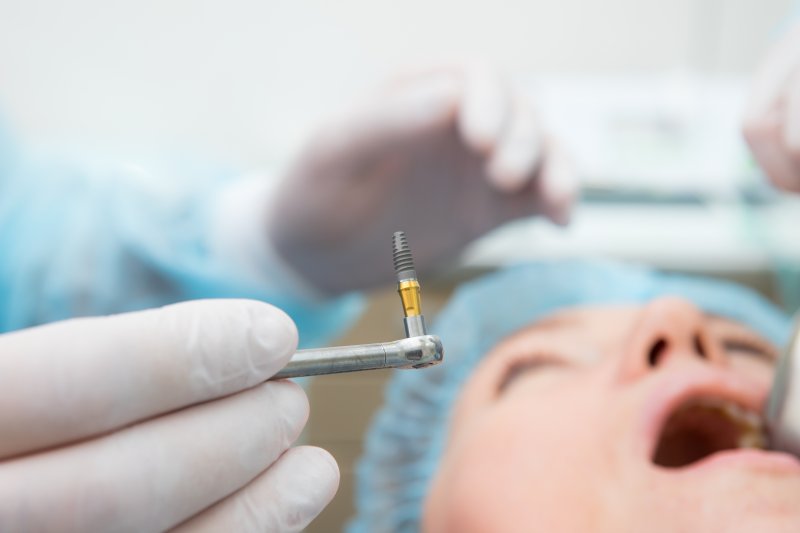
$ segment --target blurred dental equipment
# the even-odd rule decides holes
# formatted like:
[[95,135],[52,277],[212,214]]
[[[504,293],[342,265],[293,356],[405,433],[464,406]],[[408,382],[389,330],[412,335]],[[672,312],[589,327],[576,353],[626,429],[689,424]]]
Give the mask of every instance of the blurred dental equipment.
[[404,309],[404,322],[407,338],[391,342],[313,349],[299,350],[284,368],[272,377],[271,380],[388,368],[418,369],[438,364],[443,360],[443,347],[439,337],[427,334],[424,319],[421,310],[420,287],[414,267],[412,255],[404,232],[395,232],[393,236],[393,252],[394,266],[398,282],[398,289]]
[[[787,199],[772,189],[755,163],[741,135],[740,119],[747,95],[747,79],[734,76],[710,76],[677,72],[663,74],[612,76],[532,76],[525,81],[541,112],[541,120],[567,147],[572,155],[581,186],[581,209],[574,212],[568,229],[552,228],[536,220],[526,220],[496,232],[470,249],[466,260],[470,267],[482,268],[545,258],[610,256],[644,262],[668,269],[704,272],[734,269],[764,270],[771,267],[772,248],[796,260],[794,241],[782,228],[789,228],[800,221],[796,200]],[[775,237],[768,239],[751,237],[762,225]],[[519,246],[519,242],[538,242],[536,247]],[[742,220],[752,214],[758,221]],[[629,224],[632,218],[642,222],[636,225]]]
[[765,181],[761,179],[741,136],[739,122],[746,95],[747,79],[734,77],[714,77],[677,72],[654,75],[548,77],[531,81],[543,114],[543,120],[567,144],[574,155],[584,189],[584,199],[603,201],[619,199],[652,203],[691,203],[737,199],[743,195],[763,202],[769,198]]
[[800,318],[795,323],[795,328],[776,368],[772,389],[765,410],[765,417],[769,434],[770,448],[791,453],[800,456],[800,368],[800,353]]

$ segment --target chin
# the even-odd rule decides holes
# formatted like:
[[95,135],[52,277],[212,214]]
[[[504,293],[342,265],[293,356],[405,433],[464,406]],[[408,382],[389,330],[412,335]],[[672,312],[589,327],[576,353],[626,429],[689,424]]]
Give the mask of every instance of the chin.
[[[800,476],[781,471],[762,469],[760,465],[754,468],[750,465],[725,467],[721,464],[703,471],[697,470],[680,479],[661,479],[661,489],[653,492],[657,500],[640,523],[647,524],[647,520],[662,523],[654,516],[661,516],[667,526],[656,528],[657,531],[740,532],[768,533],[773,532],[800,532]],[[642,530],[653,531],[652,527]]]

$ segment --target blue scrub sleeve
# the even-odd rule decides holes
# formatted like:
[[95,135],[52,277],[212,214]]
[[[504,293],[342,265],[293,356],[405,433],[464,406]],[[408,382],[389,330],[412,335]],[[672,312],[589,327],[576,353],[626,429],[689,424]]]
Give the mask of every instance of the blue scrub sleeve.
[[357,318],[362,302],[357,294],[334,299],[315,298],[293,292],[283,280],[243,275],[227,257],[221,257],[211,244],[214,209],[221,194],[236,181],[236,173],[185,163],[168,165],[168,170],[145,169],[128,163],[96,161],[76,163],[22,151],[4,129],[0,127],[0,333],[72,317],[117,313],[165,305],[173,302],[202,298],[251,298],[268,302],[286,311],[298,325],[301,346],[319,346],[329,341]]

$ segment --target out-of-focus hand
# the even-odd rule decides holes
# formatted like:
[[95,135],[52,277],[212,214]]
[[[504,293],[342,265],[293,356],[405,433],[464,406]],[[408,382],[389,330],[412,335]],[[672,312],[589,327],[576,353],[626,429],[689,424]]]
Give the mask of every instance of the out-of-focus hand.
[[477,63],[463,66],[435,69],[398,79],[318,131],[284,180],[269,210],[268,233],[276,249],[294,269],[322,291],[333,294],[386,282],[392,279],[392,264],[387,258],[393,231],[404,230],[408,235],[418,270],[425,271],[443,260],[454,258],[467,243],[509,220],[538,213],[564,225],[576,194],[576,182],[570,162],[559,145],[541,131],[535,113],[526,98],[487,64]]
[[757,71],[753,81],[745,114],[743,128],[745,137],[755,157],[772,182],[779,188],[800,193],[800,23],[790,29],[771,49]]
[[338,484],[338,467],[328,453],[313,447],[289,448],[308,419],[308,402],[301,388],[289,381],[263,382],[287,363],[297,343],[295,326],[283,312],[263,303],[241,300],[208,300],[175,305],[156,310],[99,318],[72,320],[0,336],[0,531],[161,531],[175,527],[187,531],[299,531],[330,502]]

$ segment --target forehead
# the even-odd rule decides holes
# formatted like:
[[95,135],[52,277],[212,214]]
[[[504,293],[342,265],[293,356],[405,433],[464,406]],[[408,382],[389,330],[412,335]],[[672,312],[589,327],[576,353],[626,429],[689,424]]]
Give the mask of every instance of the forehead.
[[[581,306],[558,311],[532,323],[511,336],[539,334],[559,334],[576,330],[596,330],[612,334],[619,330],[632,327],[643,306],[632,304],[621,304],[615,305]],[[702,316],[707,326],[723,330],[734,329],[751,330],[746,325],[728,318],[703,312]]]
[[601,350],[628,332],[632,328],[638,306],[632,305],[618,305],[616,306],[585,306],[559,311],[534,322],[518,331],[496,346],[495,352],[503,352],[526,350],[533,344],[544,345],[558,349],[569,346],[578,358],[595,359],[594,350]]
[[641,306],[629,304],[622,304],[618,305],[588,306],[576,307],[558,311],[532,323],[511,335],[508,340],[512,341],[516,339],[534,336],[544,337],[570,335],[579,331],[585,334],[596,335],[601,338],[616,335],[631,328]]

